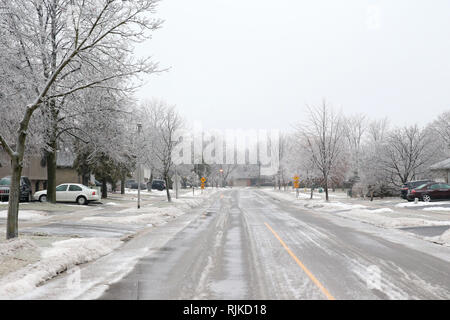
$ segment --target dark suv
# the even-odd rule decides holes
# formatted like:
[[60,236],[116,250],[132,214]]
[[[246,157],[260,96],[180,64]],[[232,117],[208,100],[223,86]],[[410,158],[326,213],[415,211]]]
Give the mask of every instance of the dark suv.
[[[26,177],[21,177],[20,182],[20,201],[30,202],[32,199],[32,191],[31,184],[30,180]],[[11,180],[11,176],[8,176],[1,179],[0,180],[0,201],[8,201],[9,199]]]
[[155,179],[152,181],[152,185],[151,188],[154,189],[161,191],[165,189],[166,187],[164,180]]
[[412,201],[407,198],[407,196],[411,190],[415,188],[424,184],[435,182],[432,180],[418,180],[414,181],[411,181],[406,183],[402,185],[401,190],[401,198],[406,199],[410,201]]

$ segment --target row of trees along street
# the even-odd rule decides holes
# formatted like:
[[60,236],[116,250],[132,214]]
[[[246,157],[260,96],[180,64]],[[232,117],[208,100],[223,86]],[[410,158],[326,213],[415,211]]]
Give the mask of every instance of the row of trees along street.
[[327,201],[329,186],[342,186],[345,181],[351,182],[353,192],[360,196],[376,188],[397,187],[404,183],[415,179],[430,178],[431,173],[429,167],[433,164],[450,157],[450,111],[444,112],[426,126],[422,128],[414,124],[402,127],[391,126],[387,118],[372,120],[363,114],[345,116],[324,101],[321,106],[308,106],[309,116],[306,121],[296,124],[292,133],[280,135],[280,171],[278,175],[279,180],[286,184],[294,174],[299,174],[304,182],[310,186],[319,185],[324,188]]
[[12,164],[12,180],[7,222],[7,239],[18,237],[19,182],[23,166],[29,155],[43,153],[47,162],[48,174],[48,201],[55,202],[55,174],[57,151],[67,145],[76,145],[80,171],[87,164],[95,163],[94,172],[105,180],[105,166],[117,166],[119,174],[128,170],[130,153],[127,149],[131,127],[126,120],[133,102],[131,94],[136,87],[136,76],[158,72],[158,65],[148,58],[138,58],[133,55],[134,45],[150,38],[152,33],[160,27],[162,22],[154,17],[157,0],[124,1],[120,0],[0,0],[0,108],[1,120],[0,143]]
[[[47,200],[53,204],[56,199],[56,163],[59,151],[66,150],[75,155],[75,167],[87,185],[91,173],[102,183],[102,196],[107,197],[107,184],[116,185],[120,180],[123,194],[126,178],[137,169],[137,162],[151,169],[152,177],[165,179],[167,187],[172,185],[171,178],[176,170],[185,185],[197,183],[200,177],[206,177],[210,185],[226,184],[237,167],[232,164],[209,164],[204,161],[195,165],[174,167],[172,155],[177,144],[175,132],[187,126],[175,107],[161,100],[154,99],[139,104],[132,95],[141,82],[141,77],[163,71],[152,59],[136,57],[133,53],[137,44],[148,39],[163,23],[154,16],[158,0],[138,0],[134,1],[112,0],[0,0],[0,145],[12,167],[12,180],[7,219],[7,239],[18,237],[19,183],[23,168],[31,156],[40,154],[48,166]],[[350,181],[356,194],[364,194],[369,188],[395,186],[412,179],[428,177],[430,165],[450,156],[450,112],[445,112],[423,128],[413,124],[405,127],[394,127],[385,119],[370,119],[362,114],[345,116],[324,102],[320,105],[308,107],[308,119],[294,126],[294,130],[281,133],[279,144],[280,169],[274,177],[279,187],[286,186],[296,173],[307,186],[323,186],[328,201],[328,190]],[[137,132],[137,123],[142,124],[142,135]],[[170,191],[166,189],[168,201],[172,201]]]

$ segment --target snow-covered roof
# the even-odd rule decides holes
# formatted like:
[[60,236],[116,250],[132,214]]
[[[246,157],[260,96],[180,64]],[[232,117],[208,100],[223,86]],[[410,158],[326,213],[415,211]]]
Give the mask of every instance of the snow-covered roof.
[[444,160],[435,164],[430,167],[431,170],[450,170],[450,158],[445,160]]

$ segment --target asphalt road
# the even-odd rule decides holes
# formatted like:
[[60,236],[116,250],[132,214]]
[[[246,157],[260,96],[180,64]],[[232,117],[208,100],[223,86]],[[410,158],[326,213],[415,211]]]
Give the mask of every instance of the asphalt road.
[[337,217],[331,214],[297,208],[290,204],[285,204],[256,189],[234,189],[223,192],[208,210],[189,224],[162,248],[141,260],[126,277],[112,285],[104,293],[101,299],[450,299],[450,248],[437,245],[415,238],[407,232],[379,228]]

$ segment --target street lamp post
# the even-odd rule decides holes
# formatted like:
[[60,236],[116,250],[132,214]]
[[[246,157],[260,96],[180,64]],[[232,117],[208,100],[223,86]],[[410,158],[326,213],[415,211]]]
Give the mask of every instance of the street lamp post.
[[176,198],[177,200],[179,195],[178,182],[178,178],[177,165],[175,165],[175,190]]
[[221,177],[221,186],[223,189],[224,185],[223,172],[223,171],[222,167],[219,171],[220,171]]
[[[140,209],[140,200],[141,194],[140,196],[141,186],[141,162],[139,158],[138,159],[138,197],[137,208]],[[142,124],[140,123],[137,124],[138,130],[138,142],[140,142],[140,137],[142,126]]]

